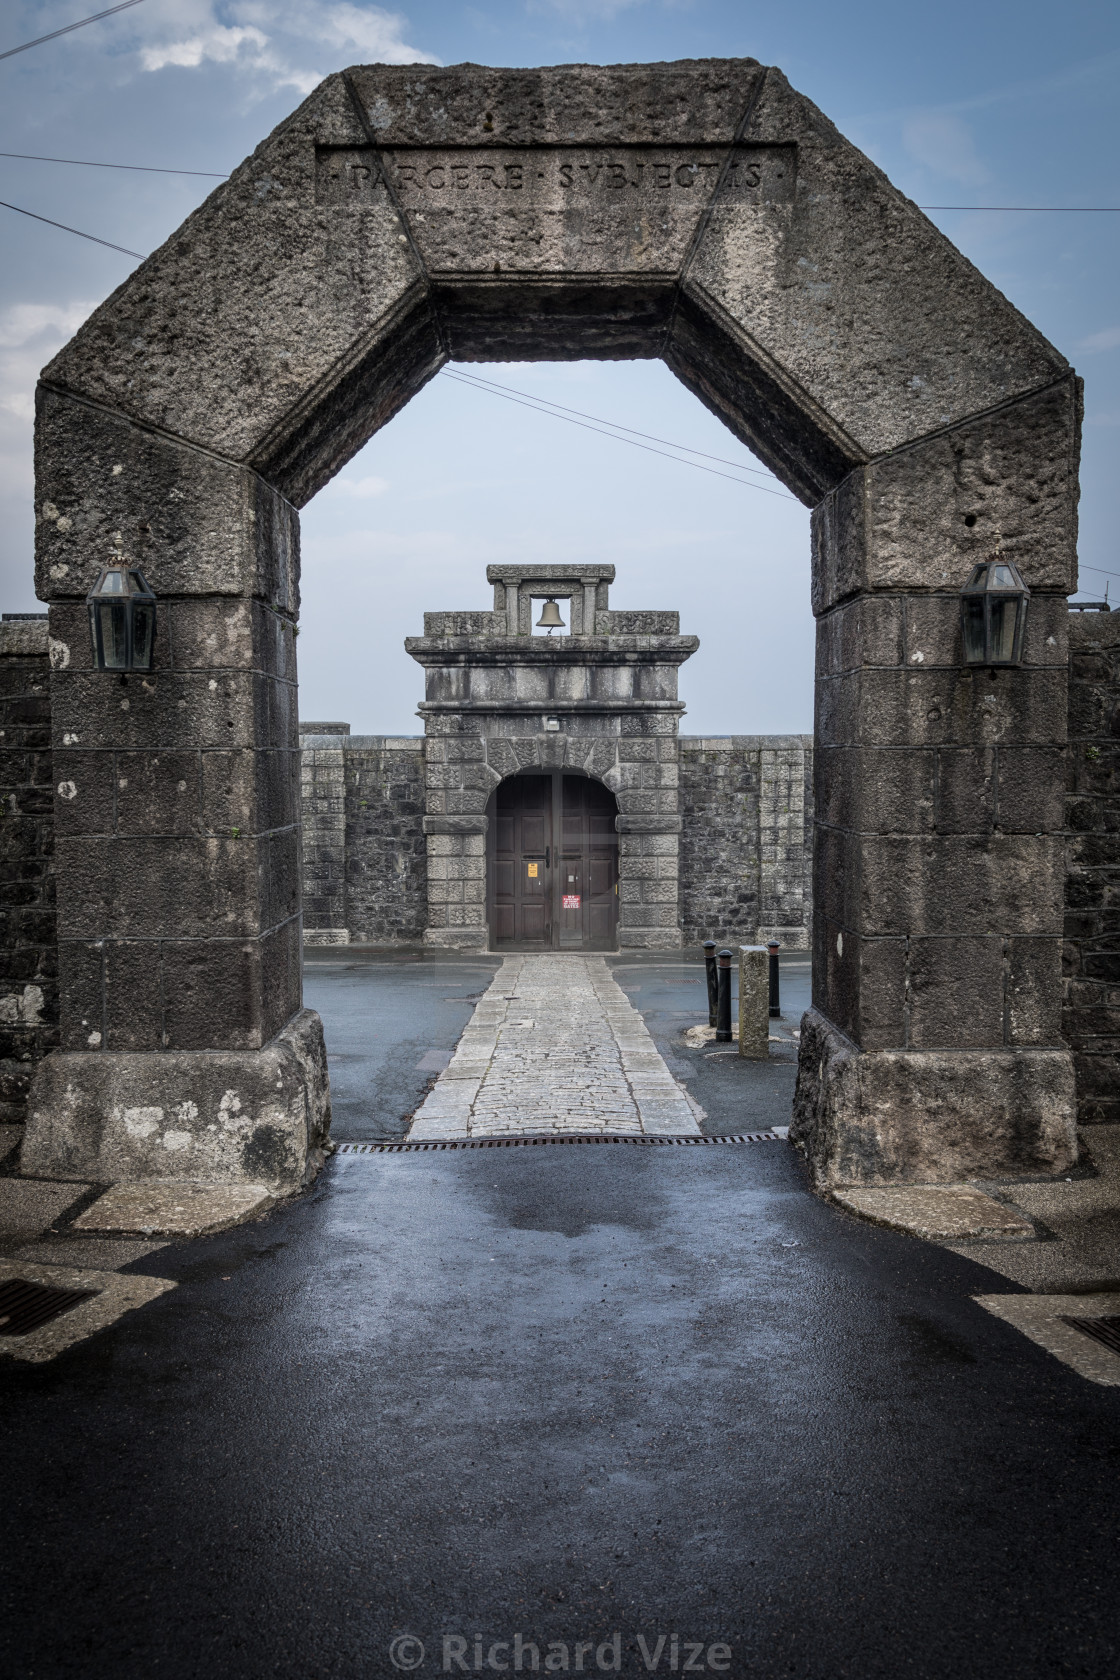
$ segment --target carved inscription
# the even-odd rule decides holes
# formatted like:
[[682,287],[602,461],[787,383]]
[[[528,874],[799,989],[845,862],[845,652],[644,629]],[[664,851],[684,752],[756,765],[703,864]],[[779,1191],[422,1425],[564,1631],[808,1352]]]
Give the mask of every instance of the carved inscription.
[[497,195],[559,210],[582,203],[627,210],[644,197],[691,204],[710,198],[727,163],[721,196],[761,203],[783,203],[792,200],[795,181],[795,149],[791,146],[737,147],[729,159],[724,148],[620,148],[616,150],[486,149],[456,151],[398,150],[385,152],[379,162],[371,148],[319,147],[317,159],[317,196],[320,204],[372,204],[385,196],[383,170],[402,203],[445,208],[494,200]]

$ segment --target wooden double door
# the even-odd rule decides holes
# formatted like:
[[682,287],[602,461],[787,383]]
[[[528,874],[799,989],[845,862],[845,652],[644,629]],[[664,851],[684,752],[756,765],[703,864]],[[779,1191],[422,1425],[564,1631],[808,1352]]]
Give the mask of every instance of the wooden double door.
[[618,895],[618,840],[615,824],[617,802],[608,788],[590,778],[555,772],[511,776],[496,789],[489,831],[488,918],[494,948],[589,950],[613,950],[617,947]]

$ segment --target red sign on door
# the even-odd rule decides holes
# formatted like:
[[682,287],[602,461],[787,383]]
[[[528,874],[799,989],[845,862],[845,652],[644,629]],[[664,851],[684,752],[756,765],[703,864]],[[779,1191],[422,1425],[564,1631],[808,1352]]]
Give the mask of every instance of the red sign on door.
[[581,896],[577,894],[565,894],[562,899],[563,909],[568,910],[578,910],[581,905]]

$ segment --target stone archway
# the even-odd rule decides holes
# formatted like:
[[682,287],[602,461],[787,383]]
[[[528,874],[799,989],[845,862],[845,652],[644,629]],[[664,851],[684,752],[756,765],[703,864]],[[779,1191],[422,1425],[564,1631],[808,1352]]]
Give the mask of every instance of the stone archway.
[[[50,603],[56,778],[77,791],[56,804],[63,1047],[38,1073],[24,1158],[38,1171],[99,1178],[226,1175],[298,1181],[323,1104],[321,1037],[300,1004],[294,616],[298,606],[298,509],[449,359],[659,357],[813,509],[813,605],[818,621],[815,1007],[806,1022],[797,1123],[821,1179],[878,1181],[1062,1168],[1074,1152],[1071,1060],[1060,1039],[1061,751],[1065,727],[1065,596],[1074,584],[1080,388],[1066,361],[778,71],[741,60],[530,70],[363,66],[327,79],[97,312],[42,374],[37,425],[38,593]],[[127,683],[90,671],[83,596],[106,553],[122,547],[142,565],[161,600],[156,673]],[[960,667],[956,597],[973,561],[1000,545],[1033,589],[1026,664],[993,678]]]

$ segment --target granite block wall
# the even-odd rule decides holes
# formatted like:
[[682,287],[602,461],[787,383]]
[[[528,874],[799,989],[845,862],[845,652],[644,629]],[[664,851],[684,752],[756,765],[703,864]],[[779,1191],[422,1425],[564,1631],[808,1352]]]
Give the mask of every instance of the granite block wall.
[[47,623],[43,619],[0,623],[0,1122],[21,1122],[32,1073],[41,1058],[58,1043],[59,999],[55,907],[53,793]]
[[315,722],[301,725],[303,817],[304,938],[308,945],[359,943],[386,946],[419,943],[427,925],[428,883],[427,843],[423,828],[425,759],[423,737],[352,736],[348,724]]
[[423,831],[425,758],[423,737],[351,736],[345,748],[346,878],[348,921],[352,941],[383,945],[414,944],[423,938],[428,900],[427,842]]
[[810,943],[812,838],[812,736],[773,736],[679,737],[682,831],[680,880],[683,941],[688,946],[709,937],[732,945],[777,937],[786,949],[808,949]]
[[1120,1122],[1120,777],[1120,613],[1070,613],[1069,736],[1066,797],[1067,857],[1065,936],[1063,954],[1063,1036],[1074,1052],[1079,1122]]

